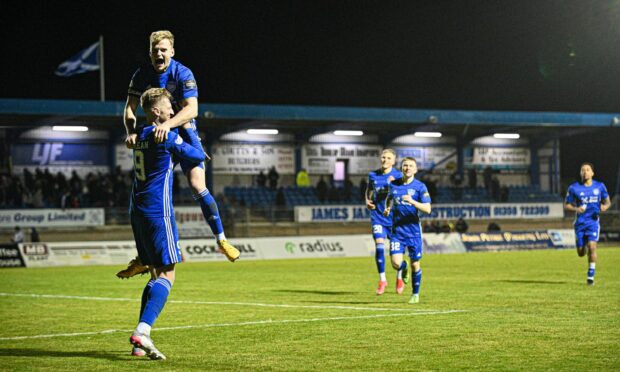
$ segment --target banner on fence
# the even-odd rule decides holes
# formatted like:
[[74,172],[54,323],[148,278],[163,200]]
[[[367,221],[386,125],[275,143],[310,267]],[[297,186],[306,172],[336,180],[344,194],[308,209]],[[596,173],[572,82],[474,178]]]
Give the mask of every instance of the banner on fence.
[[105,216],[104,209],[100,208],[84,208],[80,209],[27,209],[5,210],[0,210],[0,228],[13,228],[16,226],[41,227],[59,227],[68,226],[72,227],[101,226],[105,224]]
[[13,244],[0,244],[0,268],[5,267],[24,267],[25,265],[17,245]]
[[549,231],[545,230],[543,231],[515,231],[495,232],[473,233],[465,233],[461,234],[461,239],[467,251],[477,252],[484,251],[524,250],[556,248],[564,247],[563,242],[560,238],[555,244]]
[[[504,203],[500,204],[484,203],[471,203],[469,204],[433,204],[431,215],[422,215],[422,219],[443,220],[455,220],[461,217],[467,220],[482,219],[551,218],[561,218],[565,215],[562,203]],[[300,222],[369,222],[370,212],[365,206],[354,205],[319,205],[315,206],[295,206],[295,221]]]

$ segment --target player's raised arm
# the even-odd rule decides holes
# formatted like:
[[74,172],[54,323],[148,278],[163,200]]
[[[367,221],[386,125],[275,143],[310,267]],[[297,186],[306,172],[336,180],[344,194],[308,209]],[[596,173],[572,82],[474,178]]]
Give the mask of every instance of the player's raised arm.
[[197,163],[201,162],[205,160],[205,152],[197,149],[183,141],[182,137],[173,132],[170,132],[168,138],[165,143],[166,149],[183,159],[193,162]]
[[124,110],[123,118],[123,122],[125,127],[126,132],[126,136],[125,143],[128,148],[133,148],[136,142],[137,135],[135,133],[135,127],[137,120],[137,116],[136,112],[139,104],[139,97],[128,95]]
[[154,134],[156,143],[161,143],[165,141],[171,129],[181,126],[186,123],[197,117],[198,113],[198,102],[197,97],[189,97],[180,101],[181,110],[168,120],[155,129]]

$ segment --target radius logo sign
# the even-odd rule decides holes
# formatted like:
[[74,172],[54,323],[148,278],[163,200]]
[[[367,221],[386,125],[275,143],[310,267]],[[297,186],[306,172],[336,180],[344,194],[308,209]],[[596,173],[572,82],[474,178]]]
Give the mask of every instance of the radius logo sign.
[[285,245],[285,249],[288,253],[293,254],[296,245],[294,243],[290,242],[286,242]]

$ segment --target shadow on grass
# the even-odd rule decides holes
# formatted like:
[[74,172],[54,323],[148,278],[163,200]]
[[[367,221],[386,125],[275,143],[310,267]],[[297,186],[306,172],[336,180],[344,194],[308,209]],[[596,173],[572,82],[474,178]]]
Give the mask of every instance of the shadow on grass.
[[560,281],[540,280],[514,280],[508,279],[506,280],[498,280],[501,282],[511,283],[524,284],[566,284],[569,282],[564,281]]
[[[38,349],[8,348],[0,348],[0,357],[47,357],[70,358],[85,358],[104,359],[112,361],[132,359],[139,359],[137,358],[131,357],[129,351],[125,350],[121,351],[103,351],[99,350],[95,351],[76,351],[60,350]],[[149,360],[148,358],[144,358],[145,360]]]
[[358,292],[339,291],[335,291],[313,290],[274,290],[274,292],[291,293],[310,294],[331,295],[341,295],[354,294],[358,294]]

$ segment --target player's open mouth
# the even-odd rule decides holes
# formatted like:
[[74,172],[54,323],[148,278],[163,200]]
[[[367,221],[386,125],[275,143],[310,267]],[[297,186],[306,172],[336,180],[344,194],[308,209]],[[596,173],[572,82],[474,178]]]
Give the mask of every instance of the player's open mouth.
[[155,60],[155,64],[159,67],[163,67],[165,63],[165,60],[163,58],[159,58]]

